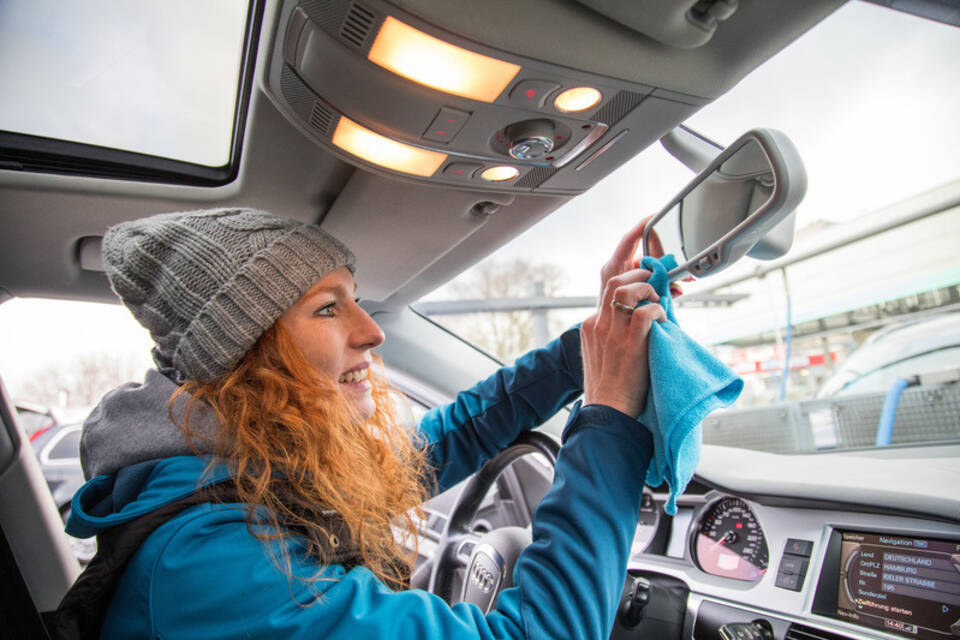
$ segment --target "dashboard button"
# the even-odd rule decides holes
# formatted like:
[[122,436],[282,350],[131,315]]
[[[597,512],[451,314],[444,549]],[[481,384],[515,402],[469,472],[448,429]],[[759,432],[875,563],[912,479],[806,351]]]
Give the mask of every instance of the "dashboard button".
[[792,574],[778,573],[775,584],[775,586],[781,588],[793,591],[800,591],[802,584],[802,577],[796,574]]
[[792,574],[801,576],[805,575],[809,560],[806,558],[785,553],[782,558],[779,565],[779,574]]
[[784,552],[789,554],[806,557],[810,557],[812,553],[813,543],[812,541],[796,539],[788,539],[785,546]]

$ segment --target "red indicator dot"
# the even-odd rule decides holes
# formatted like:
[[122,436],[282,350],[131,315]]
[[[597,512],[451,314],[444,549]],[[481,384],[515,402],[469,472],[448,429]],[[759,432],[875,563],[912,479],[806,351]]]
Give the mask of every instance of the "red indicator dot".
[[446,134],[446,132],[441,130],[437,130],[436,132],[435,130],[435,134],[439,136],[445,136]]
[[459,169],[455,171],[456,176],[457,175],[461,175],[463,174],[465,170],[463,169]]
[[445,120],[449,123],[454,123],[455,121],[454,119],[450,118],[445,118]]
[[739,522],[735,525],[737,529],[742,529],[743,526],[742,523]]
[[562,136],[558,135],[556,137],[557,141],[561,141],[563,139]]
[[529,89],[525,91],[525,94],[528,99],[533,99],[536,95],[537,91],[534,89]]

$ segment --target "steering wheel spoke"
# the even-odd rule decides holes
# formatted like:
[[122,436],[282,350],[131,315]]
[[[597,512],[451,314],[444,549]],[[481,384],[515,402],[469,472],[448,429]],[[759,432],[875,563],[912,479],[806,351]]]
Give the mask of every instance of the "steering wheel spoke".
[[480,542],[481,536],[473,533],[469,533],[462,536],[456,545],[454,557],[456,561],[460,566],[465,567],[469,565],[472,553]]
[[[499,576],[512,576],[513,565],[523,545],[529,542],[529,529],[525,538],[511,530],[525,531],[519,527],[502,527],[483,534],[473,533],[471,526],[486,495],[502,472],[517,459],[527,454],[540,453],[555,466],[560,446],[552,437],[538,432],[525,432],[514,442],[489,461],[467,482],[449,516],[430,568],[429,590],[453,604],[460,601],[470,601],[487,611],[492,606],[498,592],[510,584],[510,580],[501,580]],[[492,566],[483,571],[477,568],[480,591],[479,595],[464,586],[469,580],[468,572],[479,562],[475,558],[478,549],[486,549],[486,555],[494,559],[496,567]],[[491,584],[494,592],[482,588]],[[498,576],[495,580],[489,579],[494,573]]]

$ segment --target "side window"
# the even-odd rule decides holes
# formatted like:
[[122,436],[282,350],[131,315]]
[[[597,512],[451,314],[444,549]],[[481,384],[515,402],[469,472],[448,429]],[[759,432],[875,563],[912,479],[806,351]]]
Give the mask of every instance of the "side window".
[[394,403],[394,407],[402,423],[414,426],[418,424],[430,407],[399,391],[391,390],[390,396]]

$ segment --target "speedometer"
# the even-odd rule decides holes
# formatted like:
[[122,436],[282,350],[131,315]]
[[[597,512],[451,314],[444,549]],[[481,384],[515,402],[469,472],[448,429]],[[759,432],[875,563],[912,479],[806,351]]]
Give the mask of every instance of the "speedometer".
[[716,501],[706,509],[699,523],[693,545],[694,558],[699,568],[709,574],[752,582],[759,581],[766,572],[768,564],[768,549],[762,529],[750,507],[740,498],[728,497]]

